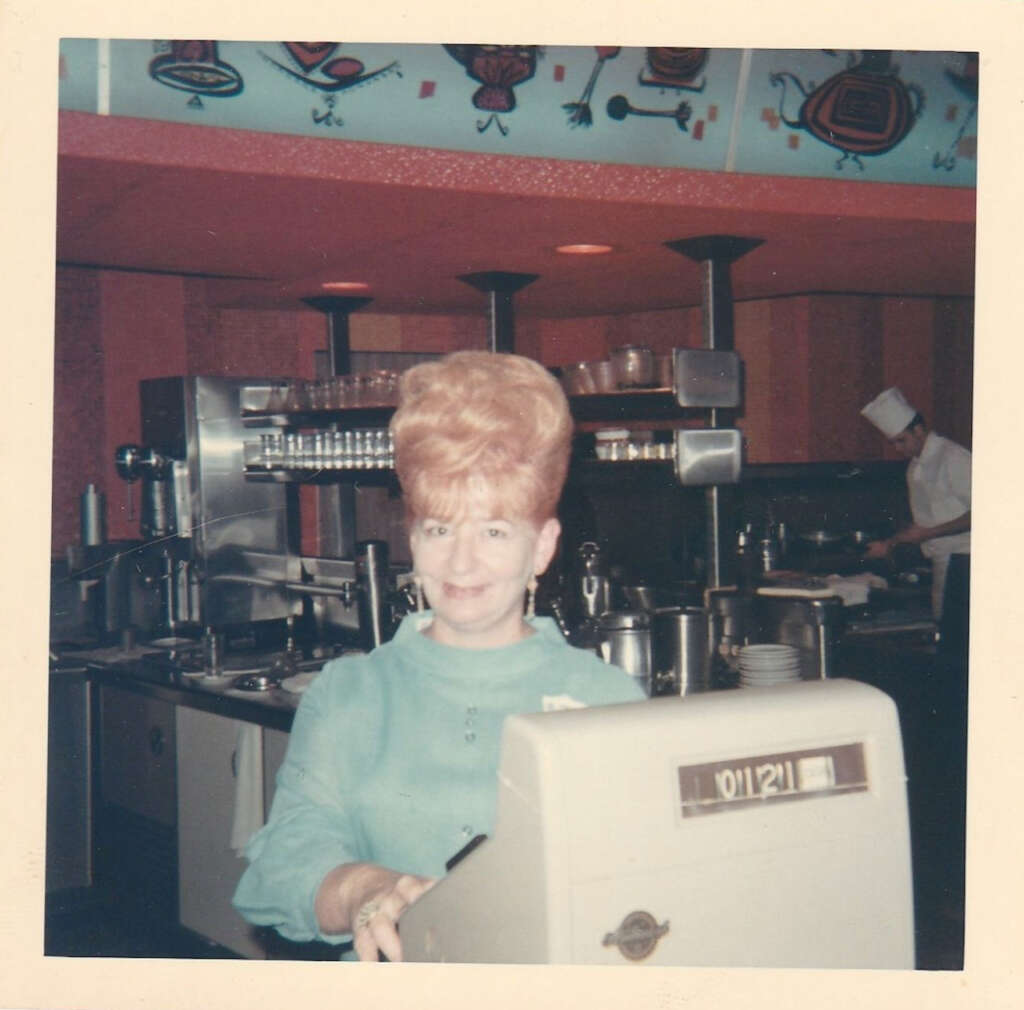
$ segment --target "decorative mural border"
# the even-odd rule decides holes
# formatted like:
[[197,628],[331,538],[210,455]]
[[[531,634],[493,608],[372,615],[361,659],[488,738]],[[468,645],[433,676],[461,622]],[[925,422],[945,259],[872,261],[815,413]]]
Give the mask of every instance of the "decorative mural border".
[[498,45],[63,39],[60,45],[59,107],[86,112],[249,130],[451,150],[737,173],[973,187],[977,179],[978,57],[977,52],[707,49],[661,47]]

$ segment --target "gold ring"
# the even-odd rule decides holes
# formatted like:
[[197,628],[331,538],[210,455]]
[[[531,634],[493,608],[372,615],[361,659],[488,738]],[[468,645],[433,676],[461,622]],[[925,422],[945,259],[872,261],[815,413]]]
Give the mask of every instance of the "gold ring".
[[370,921],[375,916],[381,911],[381,902],[378,900],[371,900],[360,907],[357,913],[354,924],[354,930],[356,930],[367,927]]

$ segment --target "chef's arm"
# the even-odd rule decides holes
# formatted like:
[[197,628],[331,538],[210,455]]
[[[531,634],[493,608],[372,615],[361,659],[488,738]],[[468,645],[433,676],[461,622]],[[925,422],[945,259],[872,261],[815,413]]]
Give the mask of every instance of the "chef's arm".
[[971,527],[971,511],[969,510],[953,520],[930,527],[914,524],[909,525],[885,540],[872,542],[868,549],[868,557],[882,557],[889,553],[893,547],[903,543],[912,544],[919,544],[932,539],[969,531]]
[[928,540],[969,531],[971,527],[971,512],[969,510],[960,516],[952,520],[930,527],[913,524],[898,532],[890,539],[893,545],[900,543],[911,543],[918,544]]

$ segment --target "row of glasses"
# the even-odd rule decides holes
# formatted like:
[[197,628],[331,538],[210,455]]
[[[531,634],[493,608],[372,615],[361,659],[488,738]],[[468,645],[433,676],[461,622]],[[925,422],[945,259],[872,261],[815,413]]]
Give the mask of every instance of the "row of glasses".
[[262,434],[258,443],[252,442],[246,444],[245,462],[247,466],[266,470],[293,469],[335,470],[346,469],[389,469],[394,467],[394,449],[390,431],[386,427],[332,431],[269,433]]
[[357,374],[336,376],[317,380],[291,379],[273,386],[270,391],[266,410],[270,413],[295,413],[324,410],[335,410],[358,407],[386,407],[397,404],[398,372],[381,369]]

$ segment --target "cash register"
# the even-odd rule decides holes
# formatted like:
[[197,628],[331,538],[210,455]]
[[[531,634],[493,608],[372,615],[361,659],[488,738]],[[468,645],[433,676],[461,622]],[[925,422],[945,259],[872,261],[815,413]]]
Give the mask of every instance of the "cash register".
[[662,698],[635,703],[511,717],[506,721],[499,769],[497,815],[493,832],[404,914],[398,925],[406,961],[897,969],[914,967],[913,906],[906,784],[899,724],[894,703],[877,688],[835,678]]

